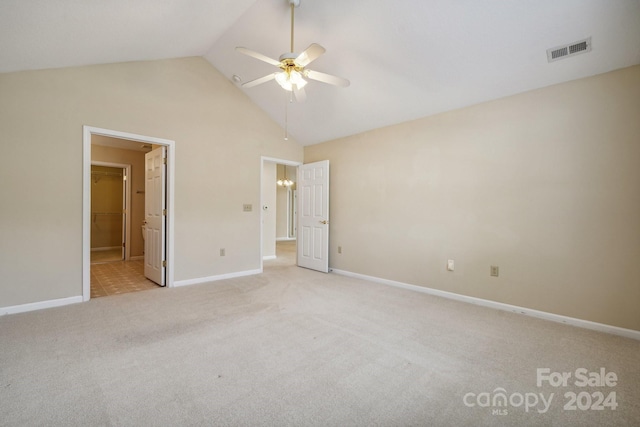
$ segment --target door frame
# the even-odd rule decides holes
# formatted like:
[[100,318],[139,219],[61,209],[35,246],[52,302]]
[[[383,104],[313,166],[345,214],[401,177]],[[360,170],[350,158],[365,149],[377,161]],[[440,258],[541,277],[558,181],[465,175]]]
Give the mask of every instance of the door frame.
[[167,257],[166,282],[166,287],[174,287],[174,263],[175,259],[174,242],[174,229],[175,211],[174,207],[175,191],[175,141],[166,139],[106,129],[83,125],[83,166],[82,221],[83,226],[82,237],[82,301],[89,301],[90,297],[90,235],[91,203],[91,141],[92,135],[99,135],[149,144],[163,145],[167,147],[167,179],[166,204],[168,212],[167,217],[166,244]]
[[[260,214],[260,237],[259,241],[260,245],[260,272],[263,272],[264,262],[263,256],[264,222],[264,212],[262,208],[264,204],[263,196],[262,192],[264,175],[264,168],[266,162],[298,167],[304,163],[302,162],[262,156],[260,166],[260,202],[259,206]],[[297,237],[296,239],[296,246],[297,244]],[[298,179],[296,176],[296,180]]]
[[131,164],[124,164],[99,161],[91,161],[91,165],[96,166],[102,166],[123,169],[126,175],[126,180],[124,181],[125,193],[124,201],[125,207],[125,221],[123,225],[124,230],[124,241],[125,245],[124,250],[124,260],[129,260],[130,258],[131,221]]
[[287,236],[289,240],[297,240],[297,189],[288,188],[287,201]]

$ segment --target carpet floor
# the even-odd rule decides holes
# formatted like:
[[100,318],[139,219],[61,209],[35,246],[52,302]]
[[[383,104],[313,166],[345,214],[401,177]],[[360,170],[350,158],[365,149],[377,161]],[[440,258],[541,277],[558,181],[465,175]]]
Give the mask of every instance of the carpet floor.
[[141,426],[149,425],[294,426],[477,426],[489,425],[640,426],[640,342],[629,339],[449,300],[342,276],[314,272],[279,262],[265,263],[265,274],[173,289],[159,289],[94,299],[86,303],[0,317],[0,426],[70,425]]

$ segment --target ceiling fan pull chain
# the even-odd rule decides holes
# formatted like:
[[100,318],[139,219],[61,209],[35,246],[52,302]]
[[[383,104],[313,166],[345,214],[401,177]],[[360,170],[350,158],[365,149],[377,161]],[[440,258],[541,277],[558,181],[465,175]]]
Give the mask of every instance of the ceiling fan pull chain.
[[[324,48],[314,42],[299,54],[294,53],[295,48],[294,43],[295,32],[294,28],[295,18],[295,8],[300,5],[300,0],[289,0],[291,21],[290,52],[282,54],[277,61],[263,54],[241,47],[236,47],[237,51],[243,54],[278,67],[280,71],[243,83],[241,87],[248,88],[274,80],[286,91],[289,92],[290,102],[293,102],[294,96],[297,102],[304,102],[306,98],[305,86],[308,82],[307,78],[336,86],[348,87],[350,83],[348,80],[335,76],[307,69],[306,67],[325,52]],[[285,129],[285,139],[288,139],[288,129]]]
[[285,129],[284,140],[288,140],[288,107],[289,101],[287,98],[285,101]]

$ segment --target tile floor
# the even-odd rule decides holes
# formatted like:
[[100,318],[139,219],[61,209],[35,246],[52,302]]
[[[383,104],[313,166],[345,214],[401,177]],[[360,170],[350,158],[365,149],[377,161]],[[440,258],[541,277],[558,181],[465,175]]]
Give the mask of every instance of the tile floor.
[[131,261],[120,261],[101,263],[92,263],[90,268],[91,270],[91,298],[93,298],[158,288],[160,286],[144,277],[144,260],[133,260]]
[[[112,252],[110,256],[107,251],[91,252],[91,298],[120,294],[158,288],[157,284],[147,279],[144,275],[144,260],[139,260],[106,262],[110,259],[120,259],[120,251]],[[277,260],[265,261],[265,267],[295,264],[296,241],[282,241],[277,243]]]
[[117,261],[122,260],[122,249],[118,248],[118,249],[103,250],[97,251],[91,251],[90,257],[91,259],[91,263],[98,262],[104,262]]

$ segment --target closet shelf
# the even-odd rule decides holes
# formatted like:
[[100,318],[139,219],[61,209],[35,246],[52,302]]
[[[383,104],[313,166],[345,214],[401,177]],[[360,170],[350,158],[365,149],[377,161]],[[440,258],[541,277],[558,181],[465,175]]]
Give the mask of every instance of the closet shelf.
[[101,171],[91,171],[91,174],[94,175],[103,176],[107,176],[122,177],[122,173],[111,172]]

